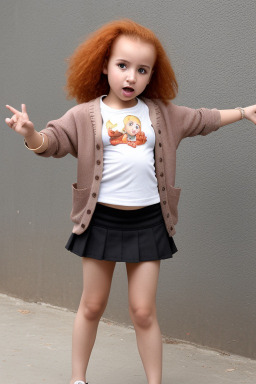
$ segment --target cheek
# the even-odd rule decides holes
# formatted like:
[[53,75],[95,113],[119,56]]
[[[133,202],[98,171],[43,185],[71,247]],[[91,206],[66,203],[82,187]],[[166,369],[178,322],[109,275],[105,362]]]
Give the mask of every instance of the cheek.
[[108,69],[108,77],[112,82],[114,81],[115,83],[115,80],[118,80],[118,71],[116,70],[117,69],[112,67]]
[[141,87],[145,87],[149,84],[150,80],[150,76],[144,76],[141,80],[140,82],[141,86]]

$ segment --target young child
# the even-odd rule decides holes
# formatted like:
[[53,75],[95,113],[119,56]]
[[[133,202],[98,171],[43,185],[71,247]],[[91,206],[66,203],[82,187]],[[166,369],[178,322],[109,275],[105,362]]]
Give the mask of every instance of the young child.
[[[85,41],[74,53],[70,60],[67,81],[67,90],[70,97],[75,97],[79,103],[60,118],[49,122],[41,132],[36,132],[23,103],[21,112],[8,105],[7,107],[14,115],[6,120],[7,125],[24,137],[26,147],[41,156],[63,157],[69,153],[76,157],[78,162],[77,181],[73,186],[73,203],[71,215],[74,225],[72,233],[65,248],[82,257],[84,285],[80,304],[74,324],[72,352],[72,373],[71,384],[85,383],[86,371],[95,339],[99,321],[107,304],[115,262],[125,262],[128,276],[129,306],[130,315],[135,329],[138,347],[149,384],[160,384],[162,372],[162,340],[157,318],[155,301],[160,264],[160,260],[170,258],[177,250],[173,238],[177,221],[177,208],[180,192],[175,186],[176,151],[181,140],[189,136],[206,135],[223,126],[245,118],[256,124],[256,105],[228,110],[193,109],[174,105],[170,100],[177,96],[177,82],[171,65],[161,44],[152,31],[129,20],[120,20],[105,25]],[[141,125],[134,131],[126,129],[126,144],[122,141],[124,122],[130,118]],[[137,142],[141,145],[129,145]]]

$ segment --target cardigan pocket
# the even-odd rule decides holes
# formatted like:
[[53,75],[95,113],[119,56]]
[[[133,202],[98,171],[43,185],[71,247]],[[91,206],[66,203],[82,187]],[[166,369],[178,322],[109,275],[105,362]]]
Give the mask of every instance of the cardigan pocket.
[[90,192],[90,188],[78,189],[77,187],[77,183],[73,183],[75,184],[72,184],[72,210],[70,216],[71,219],[74,223],[79,224],[85,208],[89,198]]
[[167,185],[167,192],[168,202],[174,226],[177,223],[178,219],[178,203],[180,198],[181,190],[180,188],[176,188],[170,185]]

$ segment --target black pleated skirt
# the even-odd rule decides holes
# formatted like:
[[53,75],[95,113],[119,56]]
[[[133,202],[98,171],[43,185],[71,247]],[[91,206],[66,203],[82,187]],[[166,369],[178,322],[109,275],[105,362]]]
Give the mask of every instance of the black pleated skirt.
[[99,260],[104,260],[120,262],[136,262],[158,260],[172,258],[172,256],[177,250],[173,238],[168,235],[162,215],[160,203],[134,210],[121,210],[97,204],[92,218],[88,228],[83,233],[79,235],[72,233],[66,245],[66,249],[79,256],[93,258]]

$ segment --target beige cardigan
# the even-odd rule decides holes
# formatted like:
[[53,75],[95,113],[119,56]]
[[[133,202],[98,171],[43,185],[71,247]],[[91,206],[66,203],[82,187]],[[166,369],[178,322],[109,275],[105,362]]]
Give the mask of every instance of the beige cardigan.
[[[100,110],[100,97],[87,103],[80,104],[72,108],[63,116],[57,120],[50,121],[42,132],[47,135],[49,142],[47,150],[38,156],[50,157],[62,157],[69,153],[76,157],[78,161],[77,170],[77,182],[73,184],[73,201],[71,217],[74,224],[73,233],[82,234],[88,226],[96,205],[102,176],[103,166],[102,121]],[[169,236],[175,235],[175,225],[178,220],[178,213],[177,208],[181,190],[175,187],[176,151],[181,140],[187,136],[206,135],[218,129],[221,121],[220,112],[216,109],[193,109],[175,105],[170,102],[167,106],[158,100],[142,99],[148,105],[151,121],[156,135],[155,148],[155,162],[156,172],[163,216]]]

